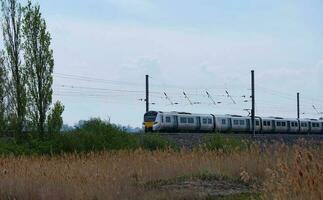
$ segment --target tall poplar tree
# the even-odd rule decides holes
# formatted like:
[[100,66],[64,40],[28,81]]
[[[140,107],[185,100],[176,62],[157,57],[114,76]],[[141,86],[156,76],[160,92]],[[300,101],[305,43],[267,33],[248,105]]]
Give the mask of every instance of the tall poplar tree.
[[6,79],[6,72],[3,55],[1,51],[0,56],[0,136],[2,136],[5,134],[6,128],[6,123],[7,125],[6,118],[6,111],[7,113],[6,104],[7,104],[6,101],[7,96],[6,93],[6,84],[7,86]]
[[37,125],[37,130],[41,138],[43,138],[45,133],[45,124],[47,117],[49,108],[51,104],[53,91],[52,89],[53,79],[53,69],[54,65],[53,52],[50,47],[51,43],[51,37],[46,27],[46,23],[41,14],[39,5],[32,5],[30,0],[25,8],[23,24],[24,50],[24,59],[26,67],[29,103],[30,114],[34,125]]
[[4,48],[6,63],[5,61],[6,67],[9,71],[10,84],[11,86],[9,91],[10,93],[10,100],[11,107],[13,111],[13,117],[12,121],[16,130],[16,134],[18,134],[19,138],[23,138],[23,131],[25,127],[26,107],[26,89],[25,70],[23,65],[21,61],[22,39],[22,8],[21,4],[16,1],[18,0],[1,0],[2,12],[3,17],[2,20],[2,24],[4,44]]

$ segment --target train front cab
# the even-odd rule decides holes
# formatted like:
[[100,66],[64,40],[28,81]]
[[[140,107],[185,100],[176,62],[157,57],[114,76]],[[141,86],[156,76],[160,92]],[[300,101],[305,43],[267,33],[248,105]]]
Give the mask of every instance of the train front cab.
[[158,119],[159,112],[154,111],[150,111],[146,113],[145,112],[144,118],[143,127],[146,133],[147,132],[151,132],[156,131],[159,127],[160,129],[160,123]]

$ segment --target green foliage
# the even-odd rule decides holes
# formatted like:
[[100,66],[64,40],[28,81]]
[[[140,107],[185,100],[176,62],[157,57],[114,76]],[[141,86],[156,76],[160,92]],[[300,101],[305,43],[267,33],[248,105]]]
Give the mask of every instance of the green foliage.
[[96,151],[109,150],[130,149],[134,149],[138,147],[138,142],[135,137],[135,136],[125,133],[116,127],[110,124],[99,119],[93,119],[88,121],[81,127],[71,133],[61,134],[56,136],[55,139],[59,141],[58,149],[64,152],[85,152]]
[[[54,65],[53,52],[50,47],[51,43],[51,38],[50,34],[47,30],[45,20],[42,18],[39,5],[32,6],[31,1],[28,1],[28,5],[24,9],[24,16],[22,29],[23,33],[22,35],[24,39],[23,47],[24,51],[24,60],[26,68],[27,85],[29,117],[31,118],[32,124],[39,134],[42,139],[45,133],[45,124],[47,116],[46,116],[52,101],[52,97],[53,91],[52,87],[53,81],[53,69]],[[54,106],[54,115],[56,110]]]
[[148,134],[140,136],[141,146],[142,148],[150,150],[163,150],[168,148],[177,149],[176,145],[172,143],[167,140],[166,140],[160,136],[156,134]]
[[18,139],[22,139],[23,135],[23,130],[25,125],[26,107],[27,102],[26,91],[26,74],[24,64],[23,66],[21,58],[22,46],[22,7],[20,3],[16,0],[1,0],[2,12],[2,24],[4,45],[4,49],[5,63],[6,67],[10,73],[8,83],[11,87],[9,88],[10,98],[9,102],[12,104],[10,106],[13,113],[12,118],[11,116],[12,122],[11,123],[15,129]]
[[49,135],[51,136],[55,134],[60,133],[60,130],[63,125],[63,121],[62,114],[64,110],[64,107],[60,101],[57,101],[54,105],[54,106],[50,112],[47,118],[48,130]]
[[44,140],[38,139],[32,139],[23,143],[18,143],[14,140],[0,141],[0,154],[12,154],[16,155],[27,154],[40,154],[51,155],[63,153],[81,153],[94,152],[108,150],[133,150],[141,148],[141,149],[154,150],[162,150],[176,147],[172,144],[159,136],[155,135],[135,135],[126,133],[122,130],[114,125],[99,119],[91,119],[82,126],[71,132],[56,134]]
[[248,146],[247,142],[242,140],[238,138],[226,136],[218,134],[215,134],[214,136],[206,138],[204,143],[202,146],[202,148],[204,148],[208,150],[220,150],[224,152],[230,152],[242,150],[248,147]]

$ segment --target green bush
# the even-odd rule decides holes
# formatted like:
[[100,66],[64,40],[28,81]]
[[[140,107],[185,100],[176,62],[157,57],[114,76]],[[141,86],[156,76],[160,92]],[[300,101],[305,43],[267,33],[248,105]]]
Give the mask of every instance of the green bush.
[[134,150],[140,148],[150,150],[163,150],[169,148],[175,148],[175,146],[166,140],[156,135],[138,135],[128,134],[116,126],[103,121],[99,119],[91,119],[75,130],[70,132],[51,135],[44,140],[36,139],[30,139],[22,143],[17,143],[14,139],[0,140],[0,154],[9,155],[7,154],[20,155],[24,154],[28,155],[32,154],[43,155],[51,155],[63,153],[83,153],[107,150]]

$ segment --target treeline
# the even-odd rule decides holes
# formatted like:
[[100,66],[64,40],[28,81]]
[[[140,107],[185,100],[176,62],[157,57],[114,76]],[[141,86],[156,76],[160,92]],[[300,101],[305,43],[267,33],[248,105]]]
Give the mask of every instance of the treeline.
[[51,36],[47,29],[46,22],[42,16],[39,4],[34,4],[29,0],[27,5],[23,5],[17,0],[0,0],[2,16],[1,21],[1,27],[3,35],[3,48],[0,53],[0,136],[14,137],[18,141],[24,141],[30,139],[38,138],[42,139],[53,136],[60,131],[63,121],[61,116],[65,108],[59,101],[52,105],[53,85],[53,74],[54,64],[53,51],[51,48]]

